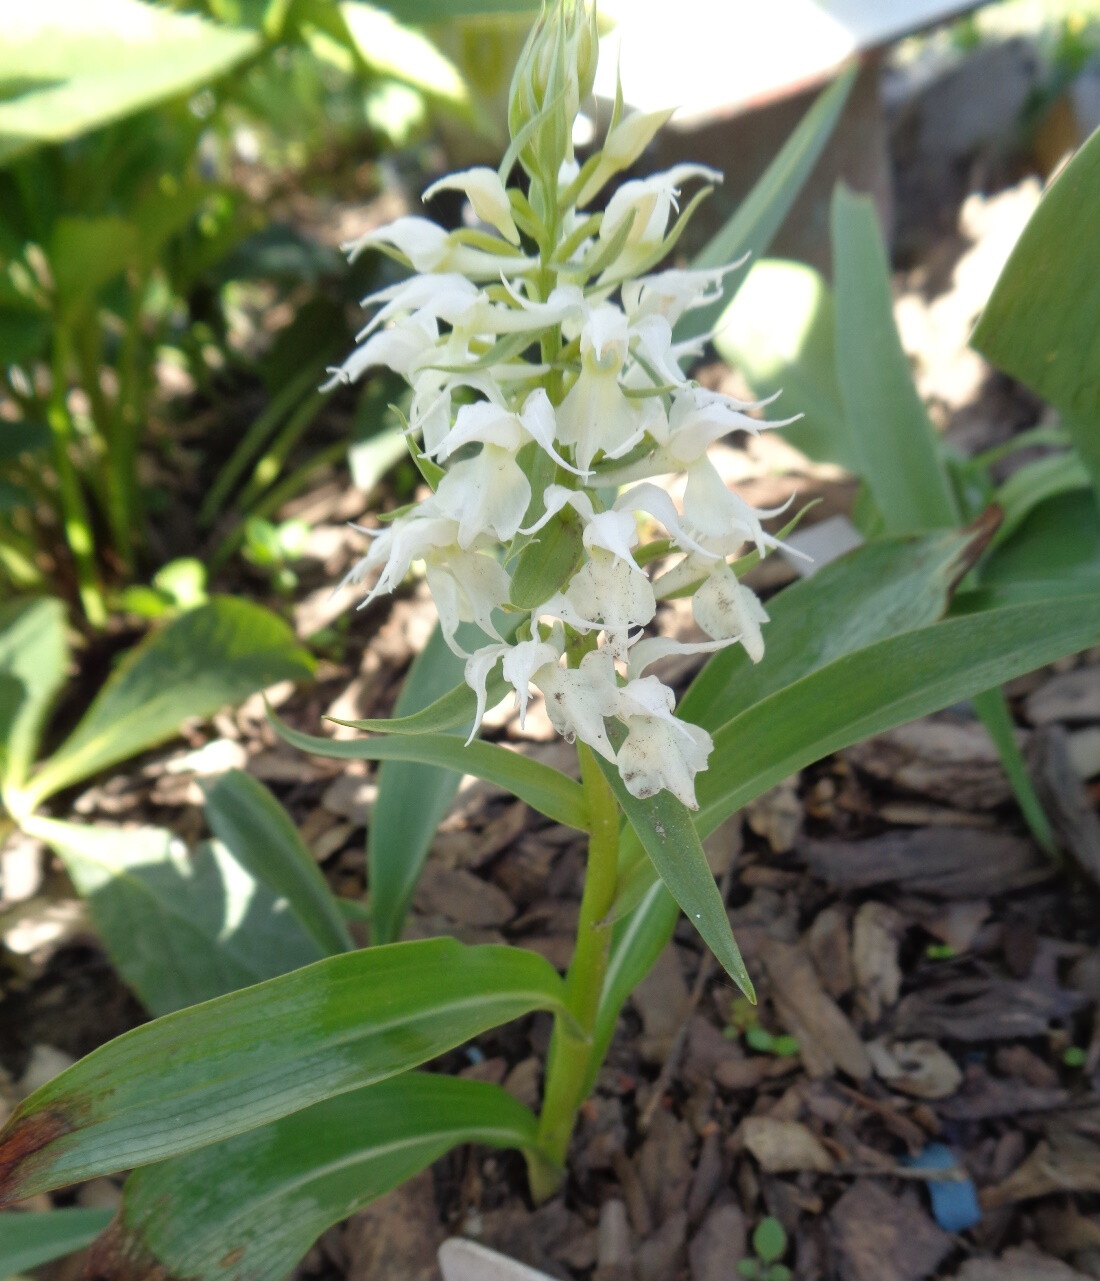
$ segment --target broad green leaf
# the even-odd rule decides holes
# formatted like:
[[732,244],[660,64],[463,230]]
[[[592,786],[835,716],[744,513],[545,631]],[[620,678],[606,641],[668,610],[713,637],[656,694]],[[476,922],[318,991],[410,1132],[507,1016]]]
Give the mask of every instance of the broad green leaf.
[[[768,168],[730,219],[691,264],[695,268],[723,267],[749,254],[759,258],[764,254],[800,192],[836,125],[856,77],[857,69],[854,65],[842,73],[817,99]],[[721,297],[708,307],[688,312],[676,326],[677,340],[701,337],[714,328],[750,269],[747,264],[726,276]]]
[[586,822],[583,792],[578,783],[559,771],[504,747],[476,740],[467,745],[459,738],[446,735],[421,735],[410,737],[377,737],[347,741],[310,736],[294,730],[272,717],[276,729],[288,743],[311,754],[338,759],[415,761],[439,766],[488,781],[506,788],[533,808],[564,825],[585,830]]
[[59,601],[48,597],[0,603],[0,674],[17,683],[21,691],[19,699],[5,699],[4,714],[0,715],[0,735],[5,757],[2,774],[5,786],[17,787],[22,783],[34,760],[45,718],[54,697],[64,681],[69,657],[64,609]]
[[110,1222],[113,1214],[107,1210],[85,1209],[61,1209],[42,1212],[24,1212],[10,1211],[0,1213],[0,1278],[8,1278],[79,1250],[90,1244]]
[[970,340],[993,364],[1031,387],[1062,411],[1064,422],[1090,472],[1096,492],[1100,497],[1100,298],[1100,277],[1089,257],[1100,215],[1100,132],[1094,132],[1050,186],[1014,248]]
[[1049,585],[1051,595],[1055,582],[1061,582],[1069,590],[1100,589],[1100,522],[1096,518],[1096,505],[1091,495],[1077,492],[1045,501],[1029,514],[1014,535],[996,548],[982,565],[982,584],[991,587],[1029,583]]
[[284,898],[295,917],[323,954],[337,954],[354,948],[343,917],[325,879],[286,811],[262,783],[235,769],[219,779],[206,795],[205,812],[212,833],[254,878]]
[[17,0],[0,0],[0,27],[5,35],[0,50],[0,80],[11,86],[0,103],[0,162],[36,145],[63,141],[171,97],[190,92],[229,71],[260,48],[259,35],[209,23],[200,18],[134,0],[39,0],[30,6]]
[[864,545],[791,586],[767,603],[771,621],[765,626],[766,648],[763,660],[755,666],[740,647],[728,647],[711,659],[683,697],[678,714],[713,731],[761,700],[836,659],[885,638],[929,624],[945,615],[955,586],[978,559],[991,531],[981,528],[881,540]]
[[[453,801],[462,774],[412,759],[382,763],[378,773],[378,794],[369,825],[367,845],[369,903],[372,943],[381,944],[397,941],[437,829]],[[395,705],[395,723],[417,722],[417,714],[435,723],[432,730],[437,733],[472,724],[477,700],[466,684],[441,694],[462,677],[462,664],[446,644],[438,625],[424,650],[414,660]],[[468,711],[458,720],[445,723],[451,717],[438,715],[441,701],[453,713],[455,704],[465,703]]]
[[754,990],[731,930],[723,901],[710,870],[690,813],[683,803],[666,791],[645,800],[636,799],[627,790],[614,764],[600,757],[601,769],[611,785],[628,820],[644,847],[665,886],[731,978],[750,1000],[755,1000]]
[[157,1162],[251,1130],[322,1101],[396,1075],[429,1060],[492,1027],[540,1008],[567,1017],[561,979],[545,959],[531,952],[500,946],[468,947],[446,938],[382,946],[326,959],[288,975],[167,1016],[116,1038],[52,1080],[19,1106],[0,1135],[0,1205],[96,1175]]
[[189,853],[177,836],[165,829],[94,827],[32,816],[26,823],[27,830],[40,837],[59,855],[79,894],[88,901],[92,922],[120,974],[154,1015],[162,1015],[269,979],[318,960],[324,954],[299,927],[286,903],[256,879],[218,842],[203,842]]
[[122,660],[72,734],[30,782],[26,791],[35,805],[57,791],[173,737],[184,718],[206,716],[276,682],[308,678],[314,661],[297,643],[289,627],[271,612],[245,601],[222,597],[180,616],[145,639]]
[[536,1120],[530,1112],[499,1086],[440,1075],[411,1073],[326,1101],[244,1135],[135,1172],[126,1185],[120,1225],[102,1243],[103,1255],[122,1256],[141,1266],[141,1275],[165,1275],[204,1281],[224,1281],[228,1257],[236,1273],[257,1281],[282,1281],[324,1229],[405,1181],[460,1144],[476,1143],[498,1148],[532,1148],[536,1140]]
[[890,533],[909,533],[958,524],[958,515],[940,458],[935,433],[915,386],[893,317],[889,268],[874,205],[869,197],[854,194],[840,183],[834,193],[831,210],[836,318],[837,375],[845,414],[859,462],[858,471],[866,481]]
[[704,836],[732,813],[790,774],[844,747],[983,692],[1054,660],[1100,642],[1100,595],[1054,598],[1041,604],[1015,605],[949,619],[883,640],[838,659],[757,703],[717,731],[710,769],[696,779],[700,809],[696,827]]
[[[997,490],[996,500],[1005,515],[993,541],[993,548],[1006,542],[1024,523],[1033,510],[1047,500],[1060,498],[1078,490],[1088,490],[1090,485],[1089,471],[1075,453],[1062,453],[1043,457],[1019,467]],[[1093,507],[1091,511],[1091,524],[1100,531],[1100,513]]]
[[782,430],[781,435],[812,459],[837,463],[854,472],[861,470],[845,417],[836,372],[835,310],[831,290],[819,272],[804,263],[766,258],[754,264],[732,303],[722,315],[714,340],[715,347],[728,363],[740,370],[758,397],[783,392],[771,414],[780,418],[801,410],[803,418]]
[[573,508],[566,508],[549,520],[544,528],[529,538],[512,567],[510,602],[520,609],[535,609],[566,584],[584,559],[583,524]]

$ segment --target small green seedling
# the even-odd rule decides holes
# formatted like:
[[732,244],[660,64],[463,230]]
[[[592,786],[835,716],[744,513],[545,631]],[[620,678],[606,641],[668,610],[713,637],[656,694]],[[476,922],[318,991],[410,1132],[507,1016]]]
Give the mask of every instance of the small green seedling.
[[796,1038],[787,1034],[774,1035],[760,1024],[758,1010],[747,998],[737,997],[730,1003],[730,1026],[725,1029],[723,1035],[728,1039],[743,1038],[746,1046],[755,1051],[781,1058],[798,1056],[801,1046]]
[[789,1248],[787,1234],[781,1223],[774,1217],[768,1216],[759,1223],[753,1232],[752,1243],[755,1258],[744,1257],[737,1265],[737,1274],[748,1281],[790,1281],[791,1271],[787,1266],[779,1261]]
[[957,949],[946,943],[934,943],[927,946],[925,952],[927,959],[935,961],[942,961],[954,959],[958,954]]
[[1062,1052],[1062,1061],[1065,1066],[1072,1069],[1080,1069],[1084,1067],[1088,1059],[1087,1051],[1080,1046],[1070,1045]]

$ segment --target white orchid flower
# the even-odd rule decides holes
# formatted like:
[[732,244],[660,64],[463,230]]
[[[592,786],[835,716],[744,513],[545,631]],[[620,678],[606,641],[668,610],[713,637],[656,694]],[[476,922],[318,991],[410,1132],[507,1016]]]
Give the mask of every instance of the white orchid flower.
[[557,412],[559,440],[574,448],[577,465],[585,472],[590,471],[593,459],[600,451],[612,455],[637,437],[641,415],[633,401],[625,395],[619,383],[619,376],[628,357],[630,336],[627,318],[618,307],[605,302],[591,309],[580,331],[581,372]]
[[491,402],[480,402],[460,407],[454,426],[445,438],[430,452],[442,462],[464,445],[476,442],[508,450],[514,455],[529,440],[533,440],[560,466],[576,475],[582,475],[554,447],[556,420],[546,390],[538,388],[527,397],[520,412],[511,412]]
[[438,327],[432,318],[410,318],[374,334],[369,339],[355,348],[340,367],[328,368],[329,378],[320,388],[324,392],[339,384],[355,383],[370,368],[385,367],[407,379],[425,355],[434,352],[439,338]]
[[715,639],[739,642],[754,663],[760,662],[764,654],[764,643],[761,626],[770,620],[766,610],[752,590],[739,581],[736,575],[725,561],[721,560],[711,567],[704,582],[692,597],[692,611],[696,622],[707,635]]
[[538,266],[537,260],[523,257],[509,250],[507,254],[498,255],[463,244],[435,223],[423,217],[408,215],[367,233],[341,246],[353,262],[366,248],[386,246],[395,251],[419,273],[437,273],[458,272],[474,281],[497,279],[504,268],[513,273],[521,274]]
[[586,561],[573,576],[563,591],[555,594],[535,612],[537,617],[550,616],[556,617],[583,634],[593,631],[604,631],[607,647],[616,658],[625,661],[631,644],[656,614],[656,599],[652,583],[632,558],[628,560],[601,547],[592,547]]
[[723,176],[720,171],[698,164],[680,164],[665,172],[643,179],[627,181],[613,195],[604,213],[599,234],[602,241],[607,242],[613,239],[633,213],[633,221],[622,253],[613,268],[617,274],[628,274],[633,266],[644,261],[659,246],[666,236],[671,214],[677,208],[682,182],[697,178],[720,184]]
[[464,679],[477,696],[476,716],[467,744],[477,736],[486,711],[488,676],[499,661],[503,663],[503,676],[513,687],[519,712],[520,728],[524,727],[530,696],[530,686],[544,669],[558,664],[562,651],[561,646],[545,641],[532,639],[511,644],[492,644],[476,650],[468,659],[465,668]]
[[691,810],[698,809],[694,787],[695,775],[705,769],[713,744],[710,735],[700,727],[674,717],[674,693],[654,676],[632,680],[618,692],[616,715],[625,723],[628,733],[617,754],[619,772],[630,794],[643,799],[667,789]]
[[735,642],[737,637],[697,642],[684,641],[669,637],[655,636],[645,638],[635,643],[631,648],[627,665],[627,677],[632,680],[640,676],[653,664],[673,655],[683,655],[709,653],[715,652]]
[[621,290],[624,309],[632,322],[648,315],[661,315],[674,326],[683,315],[692,310],[710,305],[721,297],[724,277],[744,264],[749,256],[745,256],[724,268],[706,269],[669,269],[662,272],[625,282]]
[[598,648],[586,655],[577,668],[566,668],[556,664],[539,669],[533,680],[544,696],[548,716],[558,733],[570,742],[579,739],[610,762],[615,760],[615,753],[606,732],[605,719],[616,714],[619,692],[615,668],[610,651]]
[[480,166],[443,177],[428,187],[422,195],[426,203],[438,192],[446,190],[458,190],[465,194],[477,218],[496,229],[511,245],[520,246],[520,236],[513,220],[510,201],[503,183],[495,170]]

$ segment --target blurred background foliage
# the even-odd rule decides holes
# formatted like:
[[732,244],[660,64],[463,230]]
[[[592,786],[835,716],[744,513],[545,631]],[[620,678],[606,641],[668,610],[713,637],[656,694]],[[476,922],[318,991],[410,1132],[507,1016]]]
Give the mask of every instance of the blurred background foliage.
[[[247,541],[256,560],[256,526],[327,461],[343,456],[357,413],[336,402],[337,429],[317,427],[305,466],[289,476],[285,464],[322,409],[316,382],[347,344],[346,306],[369,288],[368,267],[348,276],[331,234],[315,233],[310,221],[330,218],[337,195],[363,201],[398,183],[392,156],[449,124],[468,154],[500,148],[503,98],[531,5],[523,0],[395,0],[387,6],[325,0],[221,0],[153,7],[136,0],[45,0],[33,6],[0,3],[0,353],[5,399],[0,447],[0,593],[52,585],[98,627],[118,608],[147,612],[170,604],[161,592],[133,589],[183,550],[219,567]],[[395,451],[381,450],[367,464],[383,467]]]

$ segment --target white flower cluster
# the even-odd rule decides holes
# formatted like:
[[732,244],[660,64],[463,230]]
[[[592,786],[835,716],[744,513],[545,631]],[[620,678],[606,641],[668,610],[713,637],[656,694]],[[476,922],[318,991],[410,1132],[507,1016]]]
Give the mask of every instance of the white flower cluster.
[[[412,389],[408,426],[410,445],[434,493],[370,533],[372,545],[348,578],[355,582],[379,574],[363,604],[397,588],[414,564],[422,564],[449,646],[466,659],[466,681],[478,695],[477,732],[498,663],[524,718],[533,686],[541,692],[555,729],[615,762],[628,790],[640,798],[665,789],[695,808],[694,777],[706,764],[713,745],[707,732],[674,716],[674,693],[646,668],[671,652],[712,650],[739,641],[755,662],[763,655],[764,608],[727,563],[748,543],[763,553],[776,545],[757,512],[727,487],[708,456],[708,447],[731,432],[771,426],[745,414],[753,406],[703,388],[684,375],[682,365],[698,348],[674,341],[674,327],[684,312],[711,303],[721,289],[722,270],[652,270],[678,236],[683,220],[670,227],[682,183],[722,177],[704,166],[688,165],[619,187],[601,215],[583,212],[609,176],[631,162],[665,117],[631,116],[614,125],[605,150],[582,169],[567,158],[556,177],[559,196],[549,219],[491,169],[477,168],[445,178],[425,194],[446,188],[463,191],[483,227],[448,233],[423,217],[404,217],[348,245],[352,257],[375,246],[413,267],[415,275],[364,300],[377,310],[333,381],[352,381],[379,365],[399,373]],[[709,639],[695,644],[646,635],[662,598],[690,593],[695,620]],[[490,642],[466,655],[455,640],[460,621],[476,623]],[[653,478],[686,473],[682,512]],[[639,545],[639,514],[664,531],[644,548]]]

